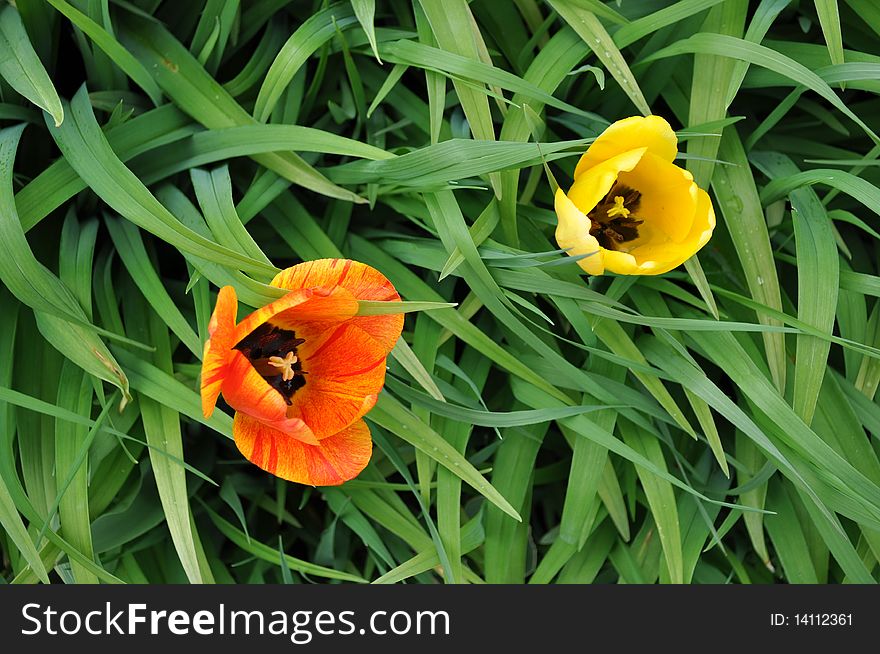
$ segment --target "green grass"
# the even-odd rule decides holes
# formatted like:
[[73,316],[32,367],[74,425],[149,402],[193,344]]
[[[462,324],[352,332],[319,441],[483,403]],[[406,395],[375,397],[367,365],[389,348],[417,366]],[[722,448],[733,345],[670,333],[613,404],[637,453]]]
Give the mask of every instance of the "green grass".
[[[880,300],[880,11],[858,0],[546,0],[168,1],[18,0],[0,12],[0,575],[5,582],[640,583],[874,583],[880,573]],[[233,284],[245,306],[258,307],[278,296],[267,283],[278,270],[303,260],[341,256],[362,260],[386,273],[409,304],[403,339],[391,356],[386,387],[369,419],[375,444],[372,462],[358,478],[338,488],[307,488],[266,475],[238,454],[225,406],[205,421],[197,395],[202,346],[218,286]],[[710,243],[683,267],[659,277],[586,277],[554,242],[553,183],[568,187],[577,158],[611,120],[642,113],[662,114],[679,130],[681,163],[711,195],[720,222]]]

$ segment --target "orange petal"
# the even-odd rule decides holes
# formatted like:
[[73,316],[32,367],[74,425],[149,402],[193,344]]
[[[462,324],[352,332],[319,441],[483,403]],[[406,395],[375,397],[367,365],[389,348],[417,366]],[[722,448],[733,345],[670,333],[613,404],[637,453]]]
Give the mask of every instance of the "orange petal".
[[385,380],[386,353],[379,343],[350,320],[336,327],[330,334],[314,338],[306,331],[297,332],[306,340],[298,350],[303,362],[303,369],[307,372],[306,383],[292,398],[293,405],[288,409],[287,416],[301,419],[310,427],[319,441],[336,433],[364,415],[372,408]]
[[291,290],[316,287],[330,287],[338,285],[350,291],[357,299],[384,301],[401,299],[390,281],[377,270],[363,263],[346,259],[320,259],[299,264],[281,271],[273,280],[270,285]]
[[637,148],[646,147],[648,152],[668,162],[672,162],[677,154],[677,137],[668,122],[661,117],[652,115],[646,117],[636,116],[617,121],[607,128],[592,144],[577,165],[574,175],[575,180],[585,171],[619,154]]
[[296,439],[306,443],[317,444],[317,439],[311,429],[297,416],[288,415],[290,408],[281,394],[262,377],[241,352],[234,350],[228,364],[222,388],[223,397],[229,405],[239,413],[246,413],[252,418],[281,431]]
[[255,311],[242,320],[235,329],[235,344],[240,341],[265,322],[269,321],[278,326],[296,331],[299,323],[312,322],[326,323],[331,322],[341,322],[354,316],[358,309],[358,304],[352,293],[340,287],[331,288],[321,287],[295,290]]
[[237,447],[246,458],[264,470],[286,480],[316,486],[330,486],[339,485],[355,477],[365,468],[371,457],[372,445],[369,429],[363,420],[359,420],[345,429],[321,441],[316,445],[307,445],[244,414],[237,413],[234,420],[233,431]]
[[208,325],[209,339],[205,342],[201,378],[201,393],[203,414],[207,419],[213,413],[223,382],[231,349],[235,343],[234,337],[237,308],[237,297],[233,286],[225,286],[220,289],[214,311]]
[[[292,290],[319,287],[329,288],[337,285],[349,291],[359,300],[384,301],[399,301],[400,297],[391,282],[379,271],[363,263],[346,259],[322,259],[302,263],[284,270],[272,280],[271,285]],[[388,314],[386,315],[357,317],[353,320],[361,329],[369,334],[380,343],[388,354],[392,350],[401,333],[404,319],[403,314]]]

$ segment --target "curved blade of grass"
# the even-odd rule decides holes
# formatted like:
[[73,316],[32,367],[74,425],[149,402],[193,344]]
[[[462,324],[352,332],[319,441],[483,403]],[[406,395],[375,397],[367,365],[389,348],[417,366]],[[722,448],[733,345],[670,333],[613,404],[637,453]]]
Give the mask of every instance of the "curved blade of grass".
[[[694,125],[722,119],[726,117],[728,104],[725,92],[731,84],[736,68],[741,62],[726,57],[697,53],[694,58],[694,71],[689,104],[688,124]],[[704,159],[692,159],[687,161],[687,169],[693,173],[695,182],[702,188],[707,188],[712,180],[715,167],[714,159],[718,156],[720,139],[713,136],[702,136],[689,139],[687,153]],[[748,2],[736,0],[712,7],[701,29],[704,32],[727,34],[738,38],[742,35]]]
[[[713,179],[713,189],[742,267],[751,296],[755,301],[783,312],[779,283],[766,222],[752,172],[736,128],[730,127],[723,132],[718,155],[734,165],[717,167]],[[786,364],[784,334],[765,331],[762,335],[768,364],[776,387],[782,392],[785,388]],[[757,318],[762,324],[780,326],[780,322],[760,313]]]
[[[810,188],[797,188],[789,193],[791,203],[798,262],[798,319],[827,334],[832,334],[838,302],[840,265],[831,221],[816,193]],[[796,350],[793,407],[800,417],[809,425],[812,420],[821,388],[830,348],[829,341],[805,335],[798,335]],[[758,160],[764,172],[772,178],[796,175],[799,168],[787,157],[767,154]]]
[[266,27],[264,34],[259,43],[251,52],[251,57],[235,77],[223,84],[223,88],[233,97],[237,97],[248,91],[262,79],[284,42],[284,28],[278,21],[271,21]]
[[[210,570],[200,564],[198,537],[191,519],[185,472],[184,468],[176,463],[174,459],[182,460],[184,456],[179,414],[172,408],[160,403],[145,395],[141,395],[139,401],[144,430],[150,450],[150,459],[163,510],[176,552],[190,583],[209,583],[213,581]],[[169,375],[172,370],[171,347],[166,327],[157,314],[151,311],[145,301],[139,297],[133,297],[124,305],[127,332],[154,344],[157,349],[152,358],[156,367]]]
[[[476,41],[481,38],[479,31],[473,31],[474,21],[467,0],[447,0],[441,3],[430,0],[419,0],[439,46],[444,51],[470,59],[476,62],[480,61],[480,50]],[[481,90],[470,85],[457,78],[453,78],[453,83],[469,127],[475,139],[491,141],[495,141],[495,133],[488,98]],[[501,197],[500,180],[494,173],[489,179],[497,197]],[[466,33],[473,38],[462,38]]]
[[[153,75],[157,83],[174,103],[209,129],[220,129],[230,127],[252,125],[257,123],[201,65],[178,40],[158,23],[129,16],[120,23],[120,35],[126,45]],[[328,196],[358,203],[367,202],[350,191],[332,184],[292,151],[253,155],[254,160],[294,183]]]
[[[744,37],[748,41],[760,43],[766,34],[776,17],[790,4],[790,0],[761,0],[752,17]],[[731,103],[739,90],[749,66],[747,62],[737,60],[726,95],[727,106]]]
[[647,35],[684,20],[698,13],[719,4],[726,0],[680,0],[680,1],[657,11],[641,17],[620,27],[613,35],[618,47],[622,48],[635,42]]
[[256,260],[272,266],[271,262],[244,226],[236,212],[232,192],[232,185],[228,166],[222,166],[209,172],[198,169],[190,169],[190,175],[195,193],[207,223],[218,243],[236,251],[239,251]]
[[830,186],[849,195],[860,202],[876,214],[880,215],[880,189],[869,181],[845,171],[833,169],[816,169],[799,172],[793,172],[793,168],[789,168],[790,173],[772,180],[764,187],[761,193],[761,199],[765,206],[787,195],[792,191],[805,186],[810,186],[818,184]]
[[846,461],[814,432],[806,424],[773,388],[770,383],[732,335],[703,332],[690,335],[718,365],[722,365],[735,383],[778,428],[778,433],[786,437],[786,445],[796,451],[804,460],[815,466],[829,484],[864,507],[873,515],[880,515],[880,489]]
[[407,40],[400,40],[383,46],[381,50],[389,61],[447,73],[455,80],[456,76],[474,80],[487,85],[494,85],[535,101],[578,115],[587,115],[582,109],[558,99],[526,80],[489,64],[437,48]]
[[607,408],[607,405],[582,405],[578,406],[518,411],[494,412],[477,410],[434,399],[427,395],[389,377],[387,387],[406,400],[427,408],[433,413],[450,419],[475,425],[493,427],[511,427],[538,424],[576,415],[584,414]]
[[349,28],[358,22],[349,3],[337,2],[307,18],[290,37],[280,51],[266,74],[255,102],[253,115],[260,122],[266,122],[284,91],[296,73],[309,57],[340,30]]
[[41,582],[46,584],[50,583],[46,569],[34,544],[24,525],[4,479],[0,476],[0,525]]
[[[66,488],[59,489],[60,499],[57,505],[62,532],[67,540],[89,558],[94,558],[88,505],[88,467],[83,465],[84,460],[77,461],[79,451],[88,441],[90,434],[87,428],[64,421],[57,421],[55,428],[55,458],[59,477],[69,479],[70,483]],[[88,415],[91,410],[93,390],[91,380],[70,362],[65,362],[59,382],[58,405],[83,415]],[[75,583],[98,583],[98,578],[73,560],[71,566]]]
[[378,62],[382,64],[377,47],[374,21],[375,13],[375,0],[350,0],[355,14],[359,23],[366,34],[373,52]]
[[128,221],[108,218],[104,221],[117,251],[133,280],[157,313],[188,349],[197,357],[201,358],[203,347],[199,338],[170,296],[153,266],[136,226]]
[[53,137],[67,160],[77,173],[109,206],[134,223],[184,251],[207,258],[238,266],[243,270],[266,275],[275,275],[275,268],[245,255],[219,246],[185,227],[157,200],[137,177],[116,156],[97,123],[88,101],[86,88],[81,86],[70,106],[70,119],[59,128],[51,130]]
[[224,56],[224,52],[236,26],[240,4],[239,0],[209,0],[202,11],[191,43],[190,50],[198,53],[198,59],[214,73]]
[[594,52],[597,57],[616,80],[624,92],[643,115],[649,115],[651,110],[637,82],[620,50],[601,22],[593,12],[567,0],[548,0],[549,3]]
[[[658,532],[669,574],[669,582],[678,584],[684,583],[684,569],[681,530],[674,492],[670,483],[637,465],[636,469]],[[657,438],[641,429],[637,426],[624,420],[621,424],[621,434],[625,443],[649,460],[660,470],[667,471],[663,453]]]
[[844,63],[844,54],[843,41],[839,14],[837,0],[814,0],[816,10],[825,40],[827,45],[830,58],[833,64],[840,64]]
[[[202,505],[212,522],[219,531],[233,543],[243,550],[262,560],[266,561],[274,565],[280,565],[279,553],[276,549],[263,544],[254,539],[249,539],[246,534],[224,519],[207,505]],[[284,554],[283,559],[291,570],[328,579],[334,579],[350,583],[368,583],[362,577],[318,565]]]
[[64,118],[64,111],[59,97],[46,71],[31,44],[18,11],[13,5],[7,5],[0,10],[0,74],[13,89],[49,114],[53,119],[56,126],[61,125]]
[[518,521],[520,517],[507,500],[457,451],[438,434],[408,410],[398,401],[386,393],[381,393],[375,408],[367,415],[369,419],[419,449],[458,476],[500,509]]
[[542,153],[546,156],[568,150],[573,151],[558,156],[575,156],[589,140],[564,141],[556,143],[542,143],[539,148],[536,144],[455,139],[451,139],[413,151],[392,159],[352,162],[324,170],[329,179],[342,183],[394,183],[409,186],[427,186],[540,162]]
[[67,287],[35,258],[25,237],[16,213],[12,191],[13,161],[23,127],[0,130],[0,278],[19,300],[35,309],[38,327],[46,340],[67,357],[88,372],[117,386],[123,393],[125,401],[129,400],[128,380],[105,345],[98,336],[75,297]]
[[[122,161],[126,161],[140,153],[153,147],[178,140],[192,131],[190,119],[172,105],[168,104],[127,121],[122,124],[107,129],[106,135],[113,150]],[[16,194],[16,204],[23,228],[27,232],[48,214],[87,186],[64,158],[59,158],[49,166]]]
[[80,30],[85,34],[133,81],[144,91],[153,103],[158,106],[162,99],[162,91],[141,63],[118,42],[115,37],[88,16],[64,0],[47,0],[56,10],[67,18]]
[[668,57],[686,53],[702,53],[735,58],[773,71],[816,92],[861,127],[875,143],[880,143],[880,137],[841,100],[821,77],[795,60],[767,47],[726,35],[700,33],[661,49],[642,60],[641,64]]

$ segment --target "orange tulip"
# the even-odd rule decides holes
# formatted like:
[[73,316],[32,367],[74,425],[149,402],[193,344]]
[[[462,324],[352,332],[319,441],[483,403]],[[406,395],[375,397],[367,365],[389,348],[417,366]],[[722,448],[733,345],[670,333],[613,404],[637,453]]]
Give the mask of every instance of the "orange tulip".
[[233,427],[234,441],[244,456],[259,467],[283,479],[316,486],[338,485],[358,475],[369,461],[373,449],[369,430],[362,417],[374,406],[384,382],[386,359],[402,332],[402,313],[358,317],[359,300],[400,301],[400,295],[382,274],[365,264],[345,259],[326,259],[303,263],[284,270],[270,284],[290,291],[286,295],[254,312],[236,324],[237,300],[233,286],[221,287],[209,327],[209,340],[205,343],[201,385],[202,406],[205,417],[211,416],[220,393],[236,412]]

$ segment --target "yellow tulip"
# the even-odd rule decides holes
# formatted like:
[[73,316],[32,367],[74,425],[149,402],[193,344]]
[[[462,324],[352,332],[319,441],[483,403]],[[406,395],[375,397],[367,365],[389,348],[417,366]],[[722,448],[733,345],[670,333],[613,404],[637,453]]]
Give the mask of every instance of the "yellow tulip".
[[558,219],[556,242],[571,256],[582,256],[577,263],[591,276],[605,273],[653,275],[664,273],[680,265],[702,248],[709,239],[716,224],[714,211],[708,194],[696,185],[690,173],[672,163],[677,153],[677,139],[667,120],[654,115],[631,117],[615,122],[597,138],[578,162],[574,175],[574,182],[566,195],[560,188],[555,195],[555,208]]

